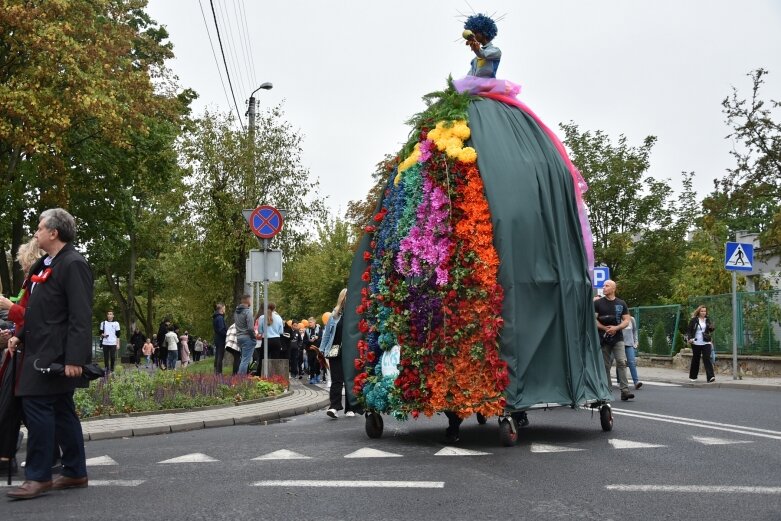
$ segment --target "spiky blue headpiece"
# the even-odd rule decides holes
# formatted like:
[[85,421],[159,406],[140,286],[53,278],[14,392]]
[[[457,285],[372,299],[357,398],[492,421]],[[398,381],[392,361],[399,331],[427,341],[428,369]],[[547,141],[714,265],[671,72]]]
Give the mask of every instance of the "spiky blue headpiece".
[[478,32],[486,36],[489,40],[493,40],[496,36],[498,32],[496,24],[492,18],[482,14],[477,14],[468,17],[463,27],[474,32]]

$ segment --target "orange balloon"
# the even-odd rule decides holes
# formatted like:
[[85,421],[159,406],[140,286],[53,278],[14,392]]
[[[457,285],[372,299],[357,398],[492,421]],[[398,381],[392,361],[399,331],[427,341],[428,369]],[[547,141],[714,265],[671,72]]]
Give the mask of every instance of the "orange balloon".
[[322,316],[322,321],[323,325],[326,325],[328,322],[330,318],[331,314],[331,312],[324,312]]
[[304,328],[305,329],[309,327],[309,323],[308,320],[304,319],[305,320],[301,320],[300,324],[302,328]]

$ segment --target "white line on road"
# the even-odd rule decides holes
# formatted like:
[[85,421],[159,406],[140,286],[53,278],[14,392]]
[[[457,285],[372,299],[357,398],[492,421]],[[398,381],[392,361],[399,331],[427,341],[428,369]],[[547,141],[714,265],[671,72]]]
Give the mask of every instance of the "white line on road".
[[612,408],[613,414],[622,415],[638,418],[657,421],[691,426],[736,433],[759,437],[781,440],[781,432],[744,426],[727,424],[674,416],[671,416],[624,409]]
[[327,480],[268,480],[253,483],[252,486],[261,487],[307,487],[350,488],[426,488],[430,489],[437,488],[444,488],[444,482],[430,481],[359,481],[337,480],[325,481]]
[[696,485],[608,485],[604,488],[608,490],[627,492],[667,492],[690,493],[731,493],[754,494],[781,494],[781,487],[747,486],[718,486]]
[[140,485],[146,481],[144,480],[89,480],[89,486],[110,486],[131,487],[135,487]]

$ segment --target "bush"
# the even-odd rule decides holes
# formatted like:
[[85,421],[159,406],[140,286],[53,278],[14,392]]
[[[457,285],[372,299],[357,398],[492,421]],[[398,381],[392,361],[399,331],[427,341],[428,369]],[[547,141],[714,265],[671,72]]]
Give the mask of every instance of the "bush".
[[652,341],[652,353],[660,355],[670,355],[670,345],[668,341],[663,322],[658,322],[654,330]]

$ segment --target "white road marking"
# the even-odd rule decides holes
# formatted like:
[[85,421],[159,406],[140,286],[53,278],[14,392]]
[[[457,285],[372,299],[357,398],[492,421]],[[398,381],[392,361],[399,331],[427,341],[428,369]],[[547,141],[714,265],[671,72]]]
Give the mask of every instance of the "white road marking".
[[[146,481],[144,480],[94,480],[90,479],[88,486],[108,486],[131,487],[139,486]],[[24,481],[13,481],[11,487],[15,487],[21,485]],[[0,488],[9,487],[7,484],[7,480],[2,480],[0,483]]]
[[669,383],[665,382],[647,381],[642,381],[644,387],[647,385],[653,386],[668,387],[682,387],[682,384]]
[[146,481],[144,480],[89,480],[89,486],[110,486],[131,487],[135,487],[140,485]]
[[253,458],[253,461],[264,460],[280,460],[303,459],[311,459],[311,457],[303,455],[299,453],[285,449],[272,452],[268,454]]
[[337,480],[270,480],[255,482],[250,486],[263,487],[296,487],[359,488],[425,488],[429,489],[440,488],[444,488],[444,482],[428,481],[359,481]]
[[703,485],[607,485],[605,488],[609,490],[629,492],[666,492],[689,493],[731,493],[754,494],[781,494],[781,487],[747,486],[721,486],[717,485],[713,486]]
[[562,446],[551,445],[545,444],[532,443],[530,450],[533,453],[549,453],[566,452],[581,451],[585,449]]
[[613,414],[622,415],[650,420],[684,425],[749,435],[759,437],[781,440],[781,432],[777,431],[742,426],[681,417],[664,415],[639,411],[613,408]]
[[609,439],[608,442],[616,449],[627,449],[650,448],[658,448],[665,447],[665,445],[651,444],[650,443],[638,442],[627,440],[613,439]]
[[445,447],[436,453],[435,456],[475,456],[490,455],[491,453],[472,450],[460,448],[452,447]]
[[718,438],[708,437],[702,437],[692,436],[692,440],[705,445],[719,445],[740,444],[753,443],[752,441],[738,440],[734,440]]
[[209,456],[202,453],[194,453],[158,462],[162,464],[177,463],[195,463],[214,462],[219,461]]
[[86,466],[103,466],[118,465],[118,463],[109,456],[105,456],[90,458],[86,460]]
[[362,448],[352,453],[345,455],[344,458],[377,458],[398,457],[402,457],[402,455],[383,451],[375,449],[369,448]]

